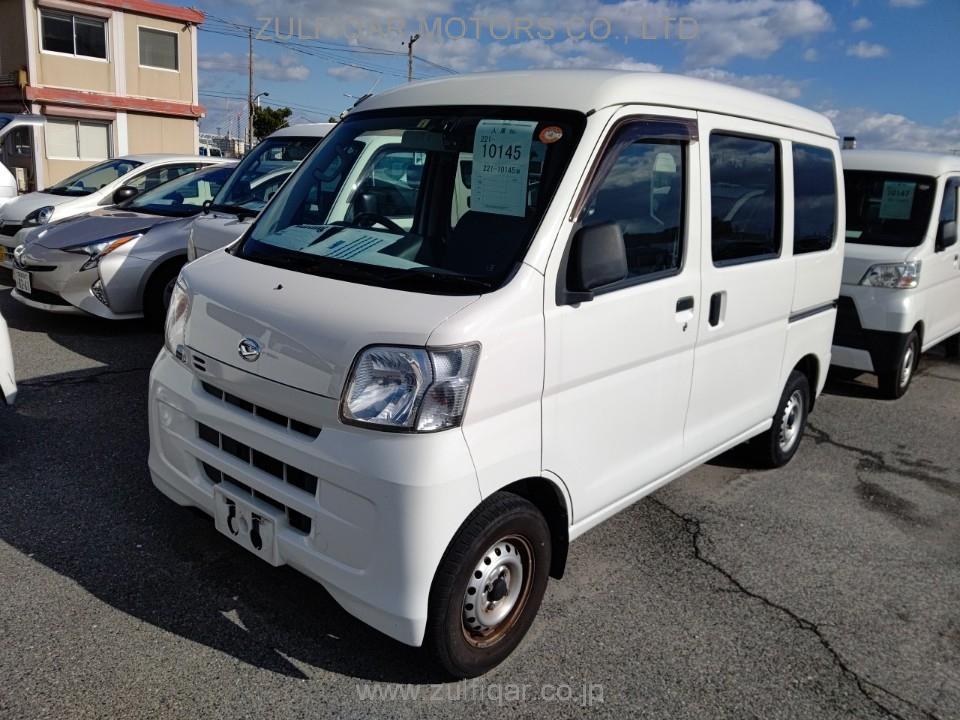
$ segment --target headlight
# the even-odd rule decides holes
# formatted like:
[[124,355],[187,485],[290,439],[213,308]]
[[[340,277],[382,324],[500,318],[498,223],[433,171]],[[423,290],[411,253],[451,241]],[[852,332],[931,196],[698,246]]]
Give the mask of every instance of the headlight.
[[461,423],[480,351],[480,344],[473,343],[449,348],[416,348],[376,346],[363,350],[357,358],[341,403],[341,417],[344,422],[412,432],[429,432],[457,426]]
[[186,343],[185,332],[190,310],[190,298],[185,284],[182,278],[178,278],[173,290],[165,322],[164,339],[166,349],[182,361],[185,361],[184,351]]
[[859,284],[868,286],[905,289],[918,287],[921,265],[920,260],[898,263],[873,265],[867,271],[861,280]]
[[47,224],[52,218],[55,208],[54,206],[44,206],[31,212],[24,217],[23,226],[34,226]]
[[80,253],[88,255],[89,259],[83,263],[80,270],[86,270],[97,266],[102,258],[122,246],[128,243],[136,240],[142,237],[143,233],[137,233],[86,245],[66,249],[67,252]]

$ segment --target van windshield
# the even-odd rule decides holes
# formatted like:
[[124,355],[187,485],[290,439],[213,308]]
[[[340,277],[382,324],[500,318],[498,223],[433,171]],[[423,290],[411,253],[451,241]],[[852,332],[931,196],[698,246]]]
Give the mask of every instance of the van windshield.
[[895,247],[915,247],[922,243],[930,220],[936,185],[935,178],[925,176],[874,171],[844,171],[846,206],[846,242],[851,243]]
[[582,114],[564,111],[511,108],[451,108],[416,109],[400,114],[365,113],[347,117],[283,187],[235,252],[243,258],[299,271],[381,286],[441,294],[475,294],[495,289],[504,283],[523,256],[575,148],[586,120]]
[[212,204],[212,208],[243,216],[254,216],[264,207],[295,168],[323,138],[317,136],[307,137],[286,136],[266,139],[253,148],[238,165],[235,172],[222,187]]

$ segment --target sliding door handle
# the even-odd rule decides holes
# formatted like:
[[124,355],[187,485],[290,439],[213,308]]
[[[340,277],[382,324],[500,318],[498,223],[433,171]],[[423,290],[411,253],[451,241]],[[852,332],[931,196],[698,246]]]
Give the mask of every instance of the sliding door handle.
[[723,297],[724,292],[717,292],[712,295],[710,300],[709,315],[708,321],[710,326],[715,327],[720,323]]
[[676,313],[693,310],[694,306],[694,300],[693,296],[687,296],[681,298],[677,300],[676,307]]

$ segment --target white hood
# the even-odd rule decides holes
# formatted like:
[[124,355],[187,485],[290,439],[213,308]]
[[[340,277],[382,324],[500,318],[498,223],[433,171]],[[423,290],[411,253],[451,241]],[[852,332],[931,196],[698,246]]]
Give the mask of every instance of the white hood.
[[[370,344],[392,344],[424,346],[432,331],[446,319],[477,300],[479,296],[444,296],[390,289],[326,278],[260,264],[219,251],[187,265],[182,273],[192,298],[186,333],[187,346],[220,361],[271,380],[331,398],[338,398],[351,366],[358,352]],[[258,342],[263,352],[256,362],[248,362],[240,358],[237,345],[246,337]]]

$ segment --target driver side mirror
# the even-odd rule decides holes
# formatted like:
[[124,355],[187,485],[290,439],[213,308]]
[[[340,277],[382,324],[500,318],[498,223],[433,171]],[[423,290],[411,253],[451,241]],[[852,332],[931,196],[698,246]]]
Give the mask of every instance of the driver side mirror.
[[[943,221],[939,224],[935,250],[939,252],[944,250],[956,244],[958,239],[957,234],[957,218],[960,213],[960,186],[954,188],[954,220]],[[944,202],[947,202],[945,197]]]
[[558,304],[575,304],[592,300],[596,289],[625,279],[629,272],[623,235],[618,223],[604,223],[580,228],[573,237],[567,262],[566,287]]
[[212,199],[208,199],[203,202],[201,206],[203,214],[209,214],[211,207],[213,203]]
[[127,185],[119,187],[113,194],[112,198],[113,204],[119,204],[131,199],[140,193],[136,187]]

